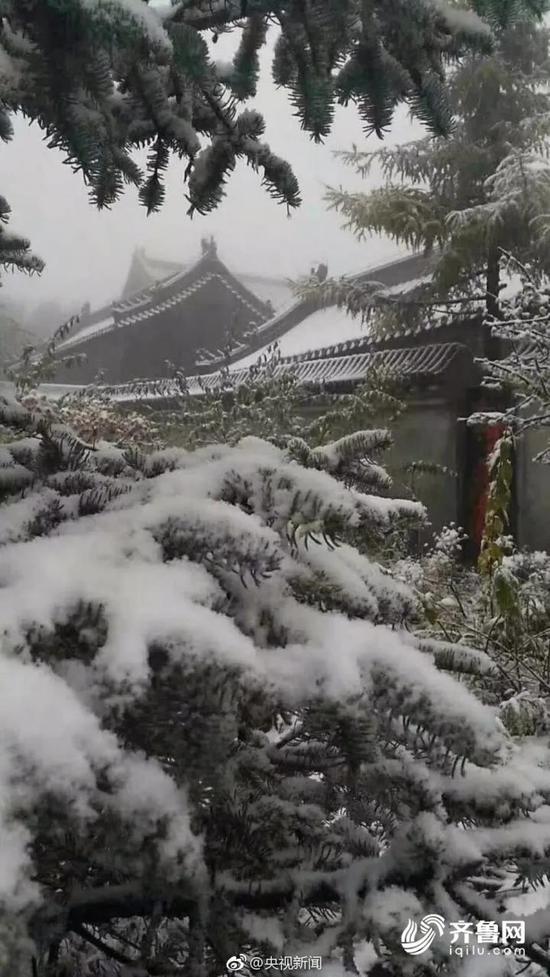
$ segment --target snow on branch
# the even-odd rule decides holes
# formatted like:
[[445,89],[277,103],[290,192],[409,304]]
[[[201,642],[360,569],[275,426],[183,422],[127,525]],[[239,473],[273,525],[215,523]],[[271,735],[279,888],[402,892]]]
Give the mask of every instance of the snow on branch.
[[[6,0],[0,25],[0,79],[2,83],[1,140],[12,137],[11,114],[19,112],[41,125],[50,146],[61,151],[69,164],[84,177],[93,203],[100,208],[112,206],[129,182],[140,187],[140,202],[151,212],[160,209],[164,198],[164,175],[171,158],[184,159],[192,212],[209,212],[219,204],[238,157],[261,173],[262,183],[275,199],[291,209],[300,205],[299,187],[290,165],[259,140],[265,124],[256,112],[237,112],[237,103],[255,95],[260,68],[258,54],[271,23],[281,30],[273,61],[274,78],[286,88],[303,127],[317,142],[329,134],[336,104],[355,101],[368,124],[380,132],[404,98],[434,132],[447,133],[451,125],[443,84],[444,60],[467,49],[488,49],[492,40],[473,17],[458,23],[427,0],[419,0],[403,18],[380,0],[359,9],[353,0],[343,0],[337,13],[326,12],[322,4],[307,10],[294,0],[282,8],[271,0],[185,0],[163,8],[140,0],[75,0],[69,4],[43,0],[38,18],[32,5]],[[240,32],[241,41],[230,70],[221,70],[212,58],[204,33],[227,29]],[[134,149],[150,148],[146,175],[131,158]],[[388,57],[379,60],[375,52],[386,47]],[[405,60],[402,37],[407,37]]]
[[[94,445],[3,398],[0,421],[17,426],[24,436],[0,447],[0,531],[2,558],[0,676],[0,851],[10,853],[0,875],[0,960],[9,972],[31,938],[37,962],[54,951],[80,973],[86,973],[86,944],[105,962],[127,960],[136,968],[156,932],[155,969],[167,947],[181,970],[197,954],[221,967],[234,949],[225,944],[221,925],[239,931],[242,910],[264,915],[270,932],[286,912],[293,916],[292,947],[313,946],[307,913],[321,921],[326,910],[348,913],[359,940],[365,936],[362,903],[391,907],[395,886],[403,892],[398,908],[369,917],[378,941],[395,954],[409,913],[429,911],[434,885],[476,877],[516,851],[550,851],[548,826],[531,833],[530,813],[550,799],[549,770],[512,742],[497,714],[443,667],[442,648],[415,647],[404,627],[416,614],[414,593],[368,556],[370,539],[401,520],[423,519],[418,504],[352,489],[329,473],[337,462],[383,448],[388,439],[386,431],[362,431],[356,439],[342,439],[312,457],[302,443],[289,450],[254,438],[187,451],[176,449],[146,455],[99,442]],[[484,656],[452,648],[462,672],[486,674]],[[342,931],[323,923],[320,931],[327,958],[342,951]],[[16,946],[2,937],[5,924],[18,934]],[[499,809],[514,814],[503,828]]]

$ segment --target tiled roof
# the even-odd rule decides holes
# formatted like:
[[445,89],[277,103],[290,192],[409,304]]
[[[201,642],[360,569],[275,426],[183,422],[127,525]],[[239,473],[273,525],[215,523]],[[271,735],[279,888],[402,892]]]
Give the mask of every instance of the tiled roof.
[[249,273],[243,274],[239,272],[233,272],[235,278],[239,281],[256,296],[264,302],[270,302],[276,315],[294,303],[295,299],[294,293],[290,282],[283,278],[279,277]]
[[[67,348],[109,332],[116,327],[128,325],[156,315],[168,308],[185,300],[197,288],[181,289],[177,296],[172,295],[165,301],[154,302],[159,295],[190,276],[199,262],[184,265],[152,259],[141,248],[134,252],[128,278],[120,300],[95,311],[87,318],[85,323],[59,347]],[[292,291],[288,281],[273,276],[233,273],[224,269],[228,273],[206,276],[199,284],[199,288],[217,276],[256,317],[255,325],[261,324],[292,303]]]
[[[128,277],[122,295],[122,300],[131,299],[151,286],[160,283],[166,285],[168,280],[179,276],[189,270],[196,262],[183,264],[151,257],[142,246],[134,251]],[[229,269],[232,276],[262,302],[270,302],[275,312],[287,307],[293,300],[293,294],[290,282],[279,276],[251,273],[243,273]]]
[[115,321],[112,311],[104,310],[104,314],[102,318],[97,318],[82,327],[78,332],[71,335],[68,338],[58,345],[58,349],[63,350],[82,343],[91,338],[102,334],[110,330],[114,327]]
[[[260,355],[267,346],[286,338],[288,347],[293,346],[289,336],[296,331],[309,332],[308,322],[314,316],[331,314],[329,309],[320,310],[314,304],[298,300],[288,307],[263,323],[257,330],[254,339],[244,347],[234,348],[230,361],[237,366],[242,359],[249,366],[254,354]],[[378,283],[390,293],[416,286],[428,280],[434,261],[433,257],[420,254],[414,254],[369,268],[362,272],[345,277],[346,281],[360,285],[369,282]],[[360,325],[357,320],[349,318],[346,323],[346,332],[357,335],[360,330]],[[332,310],[336,320],[341,324],[345,313],[334,306]],[[325,348],[327,343],[327,330],[322,328],[319,345]],[[211,366],[220,366],[222,361],[213,356],[210,361]],[[357,339],[357,344],[364,346],[369,338]],[[309,349],[317,346],[313,337]],[[336,327],[333,334],[335,338],[340,330]]]
[[[319,330],[314,329],[316,318],[330,315],[330,310],[316,310],[306,303],[293,301],[286,281],[282,293],[280,280],[268,276],[234,275],[217,259],[214,268],[206,263],[202,276],[199,271],[203,261],[178,269],[175,264],[159,262],[158,266],[171,274],[162,281],[150,283],[139,292],[124,296],[121,300],[93,313],[79,331],[70,336],[58,347],[61,353],[75,349],[85,351],[87,343],[116,329],[129,327],[150,320],[179,305],[214,279],[218,279],[248,311],[255,338],[244,337],[236,344],[231,357],[233,363],[243,359],[246,366],[268,345],[282,337],[288,337],[288,353],[316,347],[315,334],[319,332],[320,345],[326,347],[327,339],[342,332],[342,312],[334,309],[335,327],[332,333],[324,322]],[[390,289],[400,287],[426,273],[431,261],[420,255],[412,255],[349,277],[358,282],[377,280]],[[335,355],[356,352],[368,345],[368,337],[362,337],[334,345]],[[210,371],[222,365],[226,353],[214,350],[196,364],[201,368]],[[144,281],[151,270],[148,266],[153,264],[142,250],[134,255],[133,266],[138,267]],[[291,342],[291,336],[296,330],[307,333],[300,342]],[[326,351],[318,350],[309,357],[327,356]],[[356,323],[347,336],[357,336],[358,330]],[[266,304],[268,296],[275,315]]]
[[112,305],[110,313],[103,318],[86,326],[59,345],[60,350],[71,348],[118,328],[130,326],[155,317],[174,306],[182,304],[192,295],[213,280],[218,280],[250,314],[250,324],[257,327],[269,317],[269,313],[265,305],[227,272],[222,264],[216,261],[215,270],[206,264],[203,275],[197,276],[200,263],[188,271],[184,271],[172,276],[164,282],[150,286],[134,296]]
[[[64,350],[83,344],[116,328],[131,325],[156,316],[171,307],[182,302],[198,288],[208,283],[212,279],[205,276],[191,286],[186,285],[202,262],[180,267],[168,262],[153,262],[142,250],[134,255],[133,264],[149,273],[153,265],[164,270],[169,277],[151,283],[132,294],[125,293],[121,300],[94,312],[86,324],[57,347]],[[241,343],[235,347],[232,358],[233,362],[255,349],[259,352],[263,346],[272,342],[316,312],[306,303],[292,300],[292,293],[287,282],[270,276],[243,275],[229,271],[218,261],[218,277],[252,313],[251,325],[256,326],[257,340],[253,343]],[[365,271],[350,277],[350,281],[371,281],[375,279],[390,287],[406,283],[426,273],[430,260],[421,255],[413,255]],[[276,313],[270,315],[265,304],[268,298]],[[216,354],[209,359],[212,365],[217,364]]]
[[[370,370],[384,371],[387,375],[396,379],[426,385],[441,383],[448,378],[458,379],[462,369],[467,367],[472,378],[475,373],[472,354],[468,348],[458,343],[447,343],[400,349],[390,349],[335,356],[328,355],[311,358],[304,356],[291,357],[281,360],[274,370],[275,377],[289,370],[295,373],[300,384],[327,387],[351,384],[364,379]],[[167,400],[176,399],[182,394],[176,381],[169,379],[139,381],[109,387],[112,397],[121,402]],[[189,392],[196,394],[222,388],[226,382],[220,372],[187,378]],[[231,371],[231,386],[237,386],[249,380],[252,375],[249,369]]]
[[181,273],[185,268],[179,263],[152,258],[146,252],[144,247],[135,249],[122,293],[122,298],[126,299],[154,283],[166,279],[172,275]]
[[[345,310],[334,306],[316,310],[292,327],[276,340],[279,355],[285,358],[297,355],[315,356],[315,351],[326,348],[341,336],[340,346],[346,345],[353,339],[359,340],[364,346],[368,341],[368,327],[362,322],[360,317],[353,318],[347,314]],[[268,343],[232,363],[234,369],[250,367],[256,363],[259,357],[266,355],[271,344]],[[265,327],[261,327],[259,331],[260,336]]]
[[[366,350],[375,342],[360,317],[352,318],[342,309],[335,306],[319,309],[302,302],[296,302],[292,307],[261,325],[247,349],[235,348],[231,360],[235,368],[250,366],[276,341],[281,355],[286,357],[297,354],[313,358],[348,354]],[[361,284],[376,282],[383,286],[385,295],[396,296],[403,292],[412,293],[430,281],[436,257],[416,254],[346,277],[347,282]],[[442,330],[448,331],[448,315],[432,311],[431,316],[410,326],[403,320],[400,330],[400,337],[405,342],[420,336],[437,342]],[[521,285],[519,276],[513,275],[504,279],[503,297],[508,298],[515,294]],[[473,314],[470,309],[461,322],[471,319]],[[219,365],[213,357],[210,361],[211,367]]]

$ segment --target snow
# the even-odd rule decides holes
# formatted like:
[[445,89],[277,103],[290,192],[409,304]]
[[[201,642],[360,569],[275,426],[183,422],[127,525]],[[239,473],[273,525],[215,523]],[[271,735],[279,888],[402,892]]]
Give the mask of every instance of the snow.
[[466,957],[460,961],[458,971],[455,971],[458,977],[514,977],[518,972],[516,964],[508,958],[498,955],[492,955],[488,953],[480,956],[476,955],[471,957]]
[[[444,668],[445,659],[451,659],[453,667],[461,669],[467,672],[471,671],[477,674],[491,674],[495,672],[495,665],[489,655],[478,649],[471,649],[464,645],[452,642],[421,638],[414,640],[415,646],[434,655],[436,662],[442,662]],[[455,597],[447,597],[439,601],[439,606],[457,609],[459,605]]]
[[[57,496],[53,489],[46,488],[38,492],[13,502],[11,506],[9,519],[0,519],[0,544],[19,541],[22,537],[26,526],[42,511],[55,503]],[[15,469],[15,475],[9,475],[13,468],[0,469],[0,486],[4,491],[6,487],[13,488],[7,481],[12,479],[17,480],[23,466],[17,465]],[[26,484],[21,475],[22,485]]]
[[[17,90],[21,83],[23,72],[23,63],[18,61],[13,57],[0,45],[0,79],[3,90],[7,93]],[[2,236],[6,238],[6,232],[2,228]]]
[[538,888],[519,893],[507,901],[507,908],[513,913],[517,913],[520,915],[528,915],[542,909],[550,910],[550,886],[546,884]]
[[292,285],[283,278],[271,277],[261,275],[236,272],[235,276],[243,285],[263,302],[271,302],[275,312],[279,313],[296,303]]
[[542,806],[544,797],[550,789],[550,771],[542,765],[545,756],[537,757],[529,747],[517,748],[508,756],[506,765],[488,770],[482,770],[478,767],[467,765],[463,776],[454,779],[446,789],[450,796],[463,803],[473,802],[489,811],[498,811],[502,814],[521,798],[525,806],[536,810],[538,806]]
[[[74,813],[82,823],[93,817],[92,801],[96,792],[97,773],[101,770],[113,771],[116,781],[112,796],[104,799],[122,814],[126,810],[129,796],[133,798],[132,811],[140,817],[152,796],[147,789],[148,783],[154,785],[153,807],[157,808],[168,799],[175,809],[175,787],[156,762],[125,754],[113,734],[102,728],[99,720],[79,699],[66,683],[49,669],[0,653],[0,838],[0,901],[16,910],[38,900],[38,886],[28,878],[30,856],[27,850],[30,836],[23,826],[12,820],[10,808],[16,803],[20,809],[29,808],[35,803],[35,790],[50,791],[69,799]],[[179,792],[177,798],[177,834],[170,834],[165,844],[180,845],[180,851],[196,851],[198,846],[191,835],[184,794]],[[141,825],[137,819],[132,825],[137,837],[145,837],[150,824]]]
[[39,386],[37,389],[38,396],[45,396],[49,399],[53,400],[57,400],[68,395],[73,395],[77,394],[85,388],[81,385],[72,384],[45,384]]
[[[332,581],[347,595],[347,599],[353,603],[356,613],[360,616],[376,617],[378,613],[378,605],[375,597],[370,590],[363,576],[346,566],[345,555],[339,550],[335,557],[326,547],[314,545],[304,557],[307,566],[312,569],[323,574]],[[365,563],[370,569],[370,565],[365,559]]]
[[[78,495],[61,496],[62,519],[50,535],[29,538],[28,519],[52,502],[62,473],[30,489],[24,499],[0,508],[0,536],[4,538],[0,575],[0,617],[4,639],[0,649],[0,903],[16,911],[39,899],[31,862],[32,815],[45,796],[66,802],[78,832],[84,834],[101,811],[117,816],[137,853],[162,820],[163,834],[155,838],[155,856],[162,878],[184,880],[202,871],[201,840],[191,832],[191,803],[182,787],[188,758],[183,754],[179,780],[135,747],[130,732],[122,743],[112,731],[111,719],[143,703],[156,682],[150,649],[158,645],[182,676],[182,707],[188,708],[187,689],[201,668],[236,675],[248,699],[290,713],[316,701],[352,710],[359,691],[371,702],[378,748],[389,725],[396,744],[366,765],[365,776],[390,784],[412,785],[400,798],[401,823],[385,852],[373,841],[373,856],[355,861],[342,883],[349,908],[366,876],[372,896],[363,909],[375,932],[398,933],[403,915],[424,907],[388,878],[397,864],[412,865],[420,852],[442,851],[441,868],[449,872],[520,845],[538,854],[550,844],[550,820],[522,817],[522,805],[541,808],[550,795],[550,776],[542,743],[513,747],[495,710],[482,704],[467,687],[434,666],[432,655],[413,646],[400,627],[398,616],[413,596],[367,557],[344,545],[333,550],[323,543],[308,551],[302,538],[290,543],[289,525],[307,526],[322,519],[387,528],[399,514],[422,516],[418,504],[370,496],[347,488],[324,471],[302,468],[281,449],[255,438],[246,438],[236,447],[217,445],[190,452],[174,449],[155,458],[138,478],[125,467],[116,484],[127,489],[98,514],[77,518]],[[79,607],[101,608],[101,635],[92,623],[81,637],[93,653],[58,654],[57,634]],[[297,598],[295,579],[309,580],[319,572],[342,589],[343,610],[325,612]],[[260,797],[251,807],[263,825],[268,810],[284,816],[295,813],[296,768],[292,768],[285,794]],[[469,803],[481,810],[499,806],[511,816],[503,827],[470,827],[491,822],[479,817],[458,827],[446,813]],[[422,725],[437,743],[431,765],[407,742],[404,716],[414,729]],[[103,486],[101,466],[125,460],[111,445],[90,456],[89,473]],[[323,830],[323,809],[311,793],[296,815],[304,825]],[[464,776],[453,777],[437,762],[437,750],[469,759]],[[381,605],[391,605],[391,628],[377,622]],[[278,946],[282,935],[272,919],[263,930]],[[260,920],[252,915],[243,921],[250,932],[259,932]],[[13,447],[1,446],[0,463],[18,454]],[[432,810],[417,813],[418,797],[429,798]],[[229,891],[243,884],[229,873],[223,881]],[[327,941],[327,966],[340,967]],[[153,466],[163,461],[165,472],[152,477]],[[261,761],[269,759],[254,742],[253,751]],[[307,891],[307,872],[300,873],[301,891]],[[383,899],[377,886],[389,879]],[[45,648],[43,664],[34,660]]]
[[[444,718],[448,728],[449,742],[460,755],[473,755],[474,761],[484,765],[493,751],[498,747],[500,740],[492,713],[454,680],[443,673],[435,672],[424,656],[411,648],[405,652],[402,640],[387,629],[365,622],[352,621],[335,614],[327,616],[310,608],[302,607],[298,615],[295,607],[288,602],[280,608],[281,619],[293,633],[301,626],[309,635],[305,650],[302,643],[290,644],[281,651],[273,665],[278,677],[278,685],[285,687],[288,695],[298,698],[307,694],[306,690],[318,686],[330,697],[338,698],[352,693],[352,689],[365,688],[366,676],[385,675],[389,688],[396,681],[403,697],[403,710],[420,724],[430,723],[432,709]],[[386,693],[380,688],[379,708],[383,708]],[[300,675],[296,674],[296,662],[300,660]],[[338,657],[334,656],[334,649],[338,649]]]
[[505,273],[502,277],[502,283],[504,287],[500,290],[499,297],[501,299],[510,300],[519,294],[524,286],[524,283],[521,276],[515,273]]
[[405,281],[392,286],[384,287],[384,294],[391,295],[399,295],[402,293],[415,290],[423,285],[429,284],[433,276],[429,275],[425,275],[417,278]]
[[474,11],[458,8],[446,0],[432,0],[433,4],[437,9],[445,18],[450,28],[454,31],[474,31],[485,34],[489,39],[491,36],[490,29],[485,21],[480,18]]
[[[280,355],[284,357],[302,354],[352,340],[368,338],[368,328],[360,316],[354,318],[343,309],[331,306],[312,313],[277,340],[277,347]],[[422,277],[382,289],[385,295],[397,296],[403,292],[416,288],[430,281],[430,275]],[[260,356],[265,355],[273,344],[268,344],[256,352],[248,355],[233,364],[232,369],[241,369],[254,365]],[[377,270],[373,269],[373,281]]]
[[[367,328],[362,322],[361,318],[352,318],[345,311],[334,306],[315,312],[285,334],[277,342],[278,350],[283,357],[296,355],[353,339],[367,337]],[[254,365],[260,356],[265,355],[272,344],[269,344],[256,352],[247,356],[233,364],[232,369],[241,369]]]
[[105,317],[84,327],[79,331],[71,335],[58,346],[59,350],[64,350],[72,346],[77,344],[83,340],[103,331],[114,327],[114,315],[110,311]]
[[140,0],[79,0],[83,7],[87,7],[90,11],[109,16],[117,19],[124,14],[139,24],[151,43],[157,46],[171,49],[171,41],[157,12],[150,8]]
[[[148,275],[151,285],[160,284],[165,287],[176,281],[191,268],[193,267],[194,262],[178,265],[176,271],[176,263],[159,261],[146,255],[141,260],[144,269]],[[167,264],[173,264],[174,268],[167,277],[166,270]]]
[[279,919],[271,919],[250,913],[242,913],[239,919],[240,923],[251,938],[259,943],[267,941],[276,949],[283,951],[285,943],[285,935]]

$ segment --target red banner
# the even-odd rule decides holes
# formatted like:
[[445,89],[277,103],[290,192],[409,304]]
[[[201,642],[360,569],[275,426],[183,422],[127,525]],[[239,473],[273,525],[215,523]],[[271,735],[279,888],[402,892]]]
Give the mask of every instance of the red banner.
[[473,477],[474,494],[473,499],[471,536],[475,544],[478,553],[480,549],[484,531],[490,483],[489,474],[489,461],[498,440],[503,436],[505,429],[503,425],[491,425],[479,432],[479,446],[478,461],[474,468]]

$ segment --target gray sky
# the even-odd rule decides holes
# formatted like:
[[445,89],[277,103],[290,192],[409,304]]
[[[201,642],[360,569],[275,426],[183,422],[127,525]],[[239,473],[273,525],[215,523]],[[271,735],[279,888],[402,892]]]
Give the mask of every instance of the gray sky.
[[[16,119],[14,142],[2,148],[1,188],[12,208],[11,228],[30,237],[35,251],[47,262],[42,276],[30,278],[19,274],[5,276],[2,296],[23,302],[28,308],[51,299],[73,306],[89,300],[94,308],[120,295],[134,247],[143,245],[153,256],[185,262],[199,255],[201,237],[212,234],[217,238],[219,256],[234,270],[294,277],[308,271],[313,262],[327,261],[330,273],[352,272],[390,259],[399,252],[389,241],[375,239],[361,243],[340,228],[340,217],[327,211],[322,199],[325,184],[360,188],[368,185],[331,155],[334,149],[350,148],[352,143],[375,149],[380,143],[375,136],[366,141],[355,109],[338,109],[332,134],[323,146],[316,145],[301,131],[284,91],[277,91],[270,80],[270,51],[264,48],[261,83],[255,104],[267,119],[266,138],[273,150],[290,161],[301,185],[303,204],[291,217],[261,189],[259,176],[242,163],[230,179],[226,199],[211,216],[187,218],[183,181],[184,164],[174,161],[168,173],[166,201],[161,213],[148,217],[138,201],[136,189],[130,188],[111,211],[98,212],[90,203],[81,178],[64,165],[61,154],[46,147],[38,127]],[[400,142],[422,134],[420,126],[410,124],[406,110],[400,110],[386,142]],[[223,36],[216,47],[216,57],[227,60],[231,39]],[[373,175],[370,186],[380,182]]]

